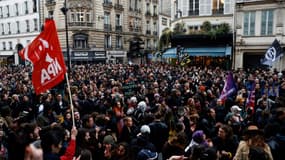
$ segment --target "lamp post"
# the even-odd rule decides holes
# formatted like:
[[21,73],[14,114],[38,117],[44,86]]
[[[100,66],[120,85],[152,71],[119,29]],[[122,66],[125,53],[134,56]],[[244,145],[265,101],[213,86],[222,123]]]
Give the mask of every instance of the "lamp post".
[[67,13],[68,9],[66,4],[66,0],[64,0],[64,5],[61,9],[62,12],[65,16],[65,24],[66,40],[66,50],[68,65],[68,72],[72,71],[71,70],[71,62],[69,48],[68,33],[68,26],[67,17]]

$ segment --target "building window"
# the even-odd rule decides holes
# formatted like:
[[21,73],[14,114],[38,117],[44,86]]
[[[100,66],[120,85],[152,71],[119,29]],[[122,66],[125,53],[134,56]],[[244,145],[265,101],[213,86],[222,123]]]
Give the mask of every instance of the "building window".
[[79,22],[84,22],[84,12],[77,12],[77,16],[76,21]]
[[210,15],[212,14],[211,5],[211,0],[200,0],[199,9],[199,13],[201,16],[205,16]]
[[162,25],[166,26],[167,24],[167,18],[162,18],[162,23],[161,21]]
[[19,10],[18,3],[15,3],[15,15],[18,16],[19,14]]
[[146,42],[147,49],[150,49],[151,47],[150,39],[147,39]]
[[28,14],[28,2],[26,1],[24,2],[25,14]]
[[48,13],[48,18],[51,18],[52,20],[54,13],[52,10],[49,10]]
[[106,48],[111,48],[111,35],[105,35],[104,42],[105,49]]
[[181,0],[183,1],[178,1],[178,5],[181,7],[179,7],[181,12],[182,12],[182,16],[188,16],[189,2],[189,0]]
[[6,42],[2,42],[3,48],[3,50],[6,50]]
[[190,0],[189,3],[189,15],[198,15],[199,13],[199,0]]
[[75,13],[73,11],[71,14],[71,22],[76,22]]
[[10,42],[9,40],[9,50],[12,50],[13,49],[12,44],[11,40]]
[[17,33],[20,33],[20,22],[18,21],[16,21],[17,31]]
[[233,12],[233,3],[236,3],[232,1],[234,0],[224,0],[224,14],[232,14]]
[[1,23],[2,35],[4,35],[5,34],[5,30],[4,25],[5,24]]
[[107,4],[112,3],[112,0],[104,0],[104,3]]
[[90,12],[86,12],[86,22],[91,22],[91,13]]
[[0,7],[0,17],[3,18],[3,9],[4,8]]
[[26,20],[26,31],[29,32],[30,32],[30,27],[29,20]]
[[104,24],[110,24],[110,13],[109,12],[105,12],[104,15]]
[[146,5],[146,12],[150,12],[150,4],[148,2]]
[[154,49],[157,49],[157,40],[155,38],[153,41]]
[[116,14],[115,20],[116,26],[121,26],[121,15],[120,14]]
[[157,23],[155,21],[153,24],[153,31],[155,31],[156,33],[157,29]]
[[38,21],[35,17],[34,22],[34,30],[37,31],[38,31]]
[[8,27],[8,34],[11,34],[11,23],[9,22],[7,23]]
[[150,30],[150,22],[148,21],[146,21],[146,30]]
[[7,17],[10,17],[10,12],[9,5],[6,6],[7,12]]
[[157,12],[157,6],[153,6],[153,14],[155,14],[156,16]]
[[219,10],[224,8],[224,0],[213,0],[212,3],[213,1],[212,9],[215,10]]
[[104,30],[107,31],[111,31],[110,17],[110,13],[109,12],[105,12],[104,15]]
[[245,36],[253,36],[255,33],[255,12],[246,12],[244,13],[243,32]]
[[37,0],[33,0],[33,11],[34,13],[37,12]]
[[138,28],[139,26],[139,20],[140,19],[136,18],[134,20],[134,28]]
[[272,35],[273,33],[273,10],[264,10],[263,12],[262,10],[261,25],[261,35]]
[[88,48],[88,35],[82,34],[78,34],[74,35],[74,48],[79,49],[84,49]]
[[116,47],[117,49],[121,49],[122,47],[122,36],[116,36]]

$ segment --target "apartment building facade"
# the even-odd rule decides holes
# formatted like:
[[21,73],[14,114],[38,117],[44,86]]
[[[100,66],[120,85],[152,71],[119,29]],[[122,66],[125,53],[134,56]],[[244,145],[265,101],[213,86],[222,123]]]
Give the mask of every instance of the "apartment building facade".
[[[130,55],[130,46],[133,41],[139,40],[144,42],[144,49],[141,56],[148,57],[144,55],[154,52],[158,39],[158,0],[70,0],[66,1],[62,0],[47,0],[45,4],[44,13],[45,18],[51,17],[56,21],[60,43],[66,59],[67,55],[67,38],[70,51],[69,51],[72,63],[95,63],[99,62],[106,63],[123,63],[128,61],[128,55]],[[65,1],[68,9],[66,16],[68,27],[66,31],[65,20],[65,16],[60,9],[65,6]]]
[[[276,38],[284,49],[285,39],[285,23],[285,0],[238,0],[235,6],[236,14],[235,20],[236,38],[235,48],[234,67],[235,69],[242,68],[258,68],[263,67],[260,61],[264,56],[267,50],[271,45]],[[275,68],[280,71],[284,68],[285,61],[283,56],[283,58],[276,60],[273,64],[272,69]]]
[[[185,36],[177,38],[178,39],[172,41],[171,48],[164,53],[162,57],[169,58],[174,58],[178,56],[177,50],[178,46],[183,48],[183,54],[189,54],[192,58],[192,62],[197,61],[193,65],[199,64],[204,65],[210,65],[217,62],[222,63],[230,63],[233,55],[232,49],[233,47],[233,38],[229,38],[230,34],[226,36],[227,41],[223,41],[223,36],[216,39],[218,36],[213,39],[211,37],[203,38],[205,33],[202,32],[203,28],[203,24],[206,22],[210,22],[211,28],[215,29],[220,27],[223,23],[228,25],[230,29],[229,34],[233,31],[233,8],[235,0],[173,0],[171,6],[171,16],[172,20],[171,27],[173,32],[177,25],[183,26],[183,31]],[[218,44],[217,42],[221,40]]]
[[21,61],[18,55],[18,51],[28,44],[39,34],[41,25],[40,18],[40,10],[41,0],[1,0],[0,3],[0,64],[17,64]]

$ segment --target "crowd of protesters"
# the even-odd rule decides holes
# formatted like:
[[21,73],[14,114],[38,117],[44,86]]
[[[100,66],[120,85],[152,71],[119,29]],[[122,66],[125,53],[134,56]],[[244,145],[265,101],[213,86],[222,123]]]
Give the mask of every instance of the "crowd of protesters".
[[[18,160],[22,159],[33,160],[70,160],[74,159],[81,160],[149,160],[153,159],[164,160],[180,160],[184,159],[197,160],[274,160],[285,159],[285,155],[282,151],[285,147],[285,76],[275,70],[232,70],[237,90],[233,95],[228,96],[226,100],[219,99],[228,71],[218,68],[190,66],[186,67],[181,67],[164,63],[156,63],[144,65],[116,64],[98,64],[74,65],[68,75],[71,89],[63,82],[45,93],[38,95],[34,93],[31,80],[32,67],[16,66],[1,66],[0,71],[0,91],[1,95],[0,104],[0,159]],[[248,106],[247,99],[253,83],[255,84],[254,101],[254,106]],[[73,115],[68,93],[70,92],[74,109]],[[74,126],[72,118],[74,114]]]

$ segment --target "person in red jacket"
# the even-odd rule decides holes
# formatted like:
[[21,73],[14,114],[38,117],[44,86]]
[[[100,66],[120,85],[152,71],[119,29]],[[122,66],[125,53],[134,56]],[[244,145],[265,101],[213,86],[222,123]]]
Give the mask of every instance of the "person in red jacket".
[[64,136],[64,131],[61,129],[63,128],[55,127],[54,127],[42,135],[41,140],[41,146],[43,150],[43,160],[73,160],[75,154],[76,142],[77,131],[76,127],[73,127],[71,131],[71,138],[69,142],[68,146],[65,151],[64,155],[60,155],[59,153],[62,147],[62,144]]

